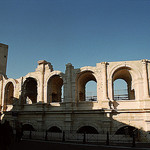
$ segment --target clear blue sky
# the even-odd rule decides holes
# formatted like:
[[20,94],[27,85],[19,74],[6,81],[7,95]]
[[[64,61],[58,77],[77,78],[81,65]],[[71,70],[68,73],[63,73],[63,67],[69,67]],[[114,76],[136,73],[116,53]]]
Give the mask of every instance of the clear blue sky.
[[7,74],[9,78],[18,78],[25,75],[29,72],[36,70],[38,60],[46,60],[52,63],[54,69],[64,72],[65,68],[65,64],[69,63],[69,62],[73,64],[75,68],[86,66],[95,66],[97,63],[105,61],[111,62],[112,61],[137,60],[144,59],[150,59],[150,0],[0,0],[0,42],[9,45],[9,49],[7,69]]

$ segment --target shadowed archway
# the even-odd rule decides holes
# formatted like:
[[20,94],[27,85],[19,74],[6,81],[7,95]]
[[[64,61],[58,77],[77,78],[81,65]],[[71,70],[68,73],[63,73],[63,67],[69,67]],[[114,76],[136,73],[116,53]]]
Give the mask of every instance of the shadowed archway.
[[47,93],[47,101],[48,103],[55,102],[61,102],[62,100],[62,94],[63,80],[59,75],[55,75],[51,77],[48,82]]
[[4,101],[4,110],[8,109],[7,108],[7,105],[13,105],[14,91],[14,86],[12,82],[8,82],[5,88]]
[[37,103],[37,83],[36,79],[35,79],[31,77],[30,77],[28,78],[27,78],[23,85],[23,91],[22,95],[23,95],[22,99],[22,103],[25,104],[30,104]]
[[77,130],[77,133],[81,133],[92,134],[98,134],[98,132],[94,127],[90,126],[84,126],[80,128]]
[[62,133],[62,131],[59,127],[55,126],[50,127],[47,131],[50,132],[58,133]]

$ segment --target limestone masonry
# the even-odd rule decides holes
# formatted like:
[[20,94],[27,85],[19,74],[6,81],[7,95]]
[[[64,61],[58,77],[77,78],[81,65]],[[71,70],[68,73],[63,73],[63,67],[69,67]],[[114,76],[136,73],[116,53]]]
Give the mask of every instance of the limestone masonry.
[[[150,133],[150,88],[149,90],[150,82],[150,61],[146,59],[142,60],[134,61],[106,62],[97,63],[95,67],[87,66],[77,69],[70,63],[66,64],[66,69],[64,73],[63,72],[54,70],[52,64],[44,60],[38,61],[38,65],[34,72],[30,72],[25,76],[18,79],[7,78],[6,70],[8,46],[0,43],[0,99],[1,121],[10,120],[11,125],[15,126],[15,122],[22,122],[23,125],[31,125],[35,130],[42,131],[48,130],[54,127],[65,132],[80,132],[84,131],[94,133],[104,134],[108,132],[112,135],[121,134],[125,134],[125,127],[129,130],[137,130],[139,134],[137,139],[140,141],[150,141],[149,131]],[[114,91],[114,83],[117,79],[121,79],[125,81],[127,85],[127,93],[126,98],[122,98],[116,99]],[[97,86],[97,95],[88,99],[86,95],[86,84],[90,81],[95,81]]]

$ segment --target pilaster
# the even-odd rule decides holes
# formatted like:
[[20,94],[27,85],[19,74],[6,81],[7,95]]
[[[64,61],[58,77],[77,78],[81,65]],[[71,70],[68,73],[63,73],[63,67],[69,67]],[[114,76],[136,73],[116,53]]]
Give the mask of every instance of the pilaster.
[[107,62],[103,62],[101,63],[102,67],[102,71],[103,85],[103,100],[109,99],[108,98],[108,92],[107,79]]
[[38,60],[38,66],[36,70],[37,71],[38,71],[42,74],[40,75],[41,77],[41,86],[40,84],[38,88],[39,88],[38,94],[39,92],[40,94],[40,98],[39,96],[38,102],[42,102],[43,103],[47,101],[43,98],[45,98],[44,94],[45,90],[44,92],[45,88],[43,87],[45,87],[44,82],[45,84],[44,80],[45,82],[45,75],[47,71],[48,70],[53,71],[53,69],[52,65],[48,62],[44,60],[40,60],[39,62]]
[[2,101],[3,89],[3,78],[1,74],[0,77],[0,112],[2,108]]
[[142,64],[143,78],[143,87],[144,95],[143,95],[145,99],[149,98],[149,91],[148,78],[147,65],[147,61],[145,58],[143,61],[142,59]]
[[65,71],[66,79],[66,84],[65,87],[66,85],[65,92],[65,102],[72,102],[72,71],[74,68],[71,63],[67,63],[69,64],[66,64],[66,73]]

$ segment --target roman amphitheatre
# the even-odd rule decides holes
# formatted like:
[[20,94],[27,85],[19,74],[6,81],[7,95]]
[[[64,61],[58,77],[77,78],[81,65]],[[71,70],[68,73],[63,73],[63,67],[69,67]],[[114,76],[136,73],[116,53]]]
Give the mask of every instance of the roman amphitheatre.
[[[129,134],[135,129],[138,133],[138,141],[150,141],[149,131],[150,133],[150,92],[149,88],[150,82],[150,61],[146,59],[134,61],[106,62],[102,62],[98,63],[94,66],[87,66],[80,68],[76,68],[70,63],[66,64],[65,72],[55,70],[50,62],[43,60],[39,60],[34,72],[30,72],[24,76],[17,79],[7,78],[6,69],[7,63],[8,45],[0,44],[0,95],[1,121],[8,120],[13,127],[15,126],[16,122],[21,122],[25,128],[32,127],[33,130],[38,131],[45,131],[77,133],[103,134],[105,135],[109,132],[110,135]],[[122,80],[126,83],[127,91],[125,95],[117,95],[114,91],[115,87],[115,83],[118,79]],[[89,81],[94,81],[96,84],[96,95],[87,98],[86,91],[86,86]]]

